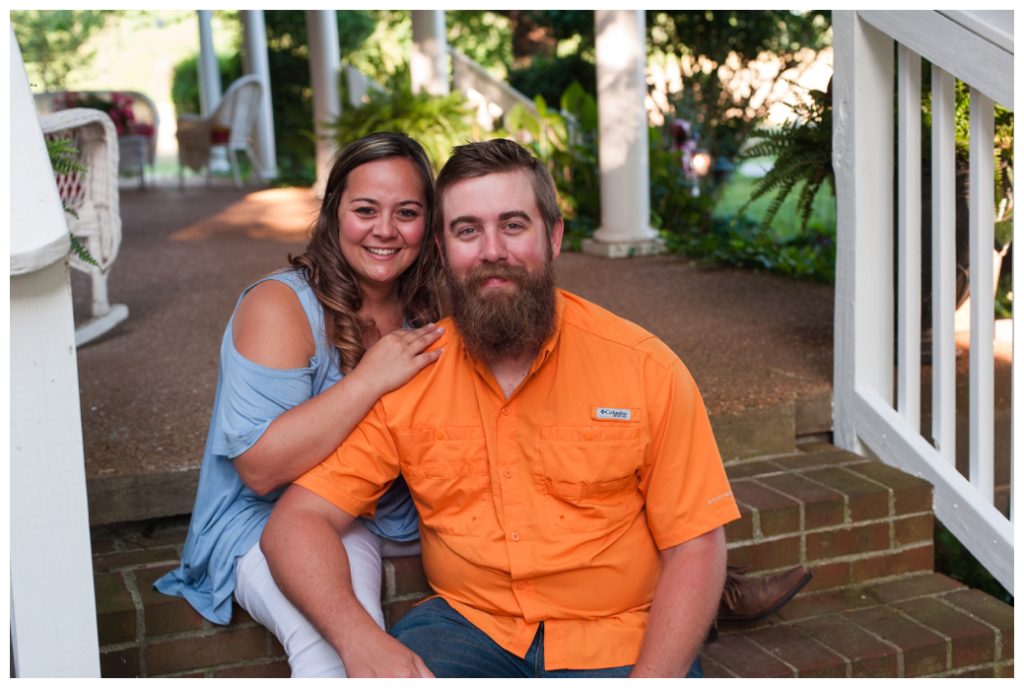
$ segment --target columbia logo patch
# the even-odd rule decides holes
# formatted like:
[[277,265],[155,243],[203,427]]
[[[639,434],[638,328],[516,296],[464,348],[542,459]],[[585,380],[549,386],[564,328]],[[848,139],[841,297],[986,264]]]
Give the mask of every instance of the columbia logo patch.
[[627,408],[598,407],[594,409],[594,418],[598,420],[607,420],[632,421],[632,410]]

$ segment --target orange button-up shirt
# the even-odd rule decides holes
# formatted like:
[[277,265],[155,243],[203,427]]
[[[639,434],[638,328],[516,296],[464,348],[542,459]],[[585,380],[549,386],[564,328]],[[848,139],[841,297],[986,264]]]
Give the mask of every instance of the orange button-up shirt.
[[652,334],[570,293],[558,292],[558,326],[535,359],[526,378],[507,399],[487,365],[470,358],[450,321],[437,346],[445,348],[441,358],[399,389],[384,396],[338,450],[296,482],[352,515],[372,514],[374,504],[401,470],[420,515],[423,563],[430,584],[450,605],[504,648],[523,658],[543,620],[546,669],[587,669],[635,664],[661,568],[659,552],[705,533],[739,516],[697,386],[679,358]]

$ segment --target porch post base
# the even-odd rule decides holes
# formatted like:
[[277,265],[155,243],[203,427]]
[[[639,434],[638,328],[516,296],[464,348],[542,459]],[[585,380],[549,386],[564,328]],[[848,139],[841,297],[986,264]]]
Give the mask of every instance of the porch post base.
[[582,253],[609,258],[623,258],[664,254],[667,250],[665,241],[659,237],[649,239],[614,242],[604,242],[594,239],[584,239],[582,245]]

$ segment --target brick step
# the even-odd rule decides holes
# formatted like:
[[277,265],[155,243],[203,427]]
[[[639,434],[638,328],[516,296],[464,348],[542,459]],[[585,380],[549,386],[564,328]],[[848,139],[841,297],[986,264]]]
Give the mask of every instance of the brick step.
[[[721,638],[705,650],[709,676],[846,675],[1012,674],[1012,608],[931,572],[933,557],[931,487],[927,483],[875,462],[823,444],[804,444],[796,452],[729,461],[726,466],[744,517],[727,528],[731,563],[745,565],[753,572],[770,572],[803,562],[815,571],[815,579],[780,614],[759,625],[722,629]],[[287,660],[277,640],[239,609],[227,628],[208,623],[181,600],[160,595],[150,588],[153,581],[176,564],[188,524],[184,517],[141,524],[123,524],[94,529],[93,546],[103,676],[287,677]],[[429,592],[418,556],[384,561],[384,612],[390,625]]]
[[797,452],[726,462],[726,469],[743,518],[726,526],[730,564],[743,566],[753,573],[773,572],[803,563],[816,574],[806,590],[811,591],[835,588],[934,569],[932,491],[931,484],[876,461],[841,450],[827,443],[802,444]]
[[721,626],[719,638],[705,646],[701,659],[707,677],[1006,677],[1013,677],[1013,607],[937,573],[919,573],[888,581],[799,595],[769,620],[740,627]]

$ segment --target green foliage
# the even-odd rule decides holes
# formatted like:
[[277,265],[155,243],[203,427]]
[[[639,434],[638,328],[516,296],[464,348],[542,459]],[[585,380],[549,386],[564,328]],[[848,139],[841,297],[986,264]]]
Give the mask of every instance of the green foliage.
[[[411,13],[407,10],[374,10],[365,12],[371,21],[370,32],[348,51],[342,52],[342,60],[379,83],[383,83],[394,73],[400,70],[409,58],[412,46],[412,32]],[[340,11],[338,15],[349,14]]]
[[505,80],[508,75],[508,67],[512,62],[511,44],[507,37],[511,29],[509,18],[494,12],[475,10],[446,10],[447,38],[451,46],[482,66],[495,78]]
[[96,10],[11,10],[10,15],[11,23],[34,90],[62,90],[70,72],[90,61],[96,52],[85,47],[90,37],[105,26],[107,22],[116,12]]
[[[194,55],[181,61],[174,65],[171,89],[171,98],[177,114],[196,113],[200,112],[200,102],[198,72],[198,55]],[[228,85],[242,76],[242,67],[241,56],[237,51],[229,55],[217,55],[217,61],[222,85]]]
[[730,218],[712,218],[710,231],[671,233],[666,237],[670,248],[709,264],[718,263],[772,272],[794,277],[830,283],[834,281],[835,259],[834,229],[811,224],[805,233],[786,239],[780,239],[768,227],[744,217]]
[[[1013,112],[995,103],[994,108],[994,132],[993,149],[995,161],[994,194],[994,204],[1001,218],[997,218],[997,242],[1003,247],[1012,241],[1013,175],[1013,147],[1014,117]],[[954,106],[955,147],[957,162],[965,167],[969,159],[970,143],[970,87],[962,81],[955,79],[954,86],[955,97]],[[922,77],[922,121],[925,128],[931,128],[932,115],[930,63],[925,62]],[[923,151],[926,156],[930,156],[930,147],[924,147]],[[1000,214],[1000,205],[1005,206]]]
[[577,52],[563,57],[534,57],[526,67],[511,70],[509,74],[509,85],[530,97],[541,96],[549,106],[554,107],[559,103],[561,94],[573,83],[581,84],[584,91],[591,95],[596,94],[596,68],[593,61],[589,61]]
[[447,96],[433,96],[424,92],[413,94],[407,68],[403,67],[390,78],[384,92],[371,92],[367,103],[357,108],[345,108],[340,118],[330,125],[340,148],[370,133],[386,131],[402,132],[419,141],[437,170],[447,160],[452,147],[477,138],[472,109],[460,93],[453,93]]
[[[709,195],[700,193],[693,181],[685,178],[680,151],[672,149],[667,135],[659,127],[652,127],[648,130],[651,220],[653,227],[669,235],[705,234],[711,230],[711,212],[715,202]],[[678,244],[678,239],[672,239],[669,243]]]
[[[66,175],[78,172],[84,172],[87,168],[78,158],[78,150],[70,138],[46,138],[46,147],[52,167],[56,175]],[[85,246],[76,236],[69,232],[71,250],[85,262],[98,267],[98,263]],[[73,209],[64,206],[64,211],[77,217]]]
[[[1000,274],[994,306],[995,314],[996,319],[1008,319],[1013,317],[1013,277],[1012,272],[1004,269]],[[1004,265],[1006,264],[1006,260],[1004,256]]]
[[936,521],[934,532],[935,571],[946,575],[972,588],[978,589],[1010,605],[1014,603],[1013,596],[993,577],[958,539],[940,522]]
[[584,53],[594,51],[594,16],[592,10],[532,10],[521,12],[521,14],[528,15],[533,23],[548,27],[556,40],[560,41],[580,39],[579,50]]
[[548,167],[555,183],[566,227],[566,236],[571,249],[579,250],[583,239],[592,234],[600,219],[600,185],[598,161],[598,129],[596,100],[577,82],[573,82],[560,97],[561,111],[550,109],[540,95],[535,98],[536,115],[521,105],[511,108],[504,117],[504,128]]
[[761,10],[757,11],[733,10],[651,10],[646,13],[649,39],[654,46],[696,56],[703,55],[721,65],[731,51],[743,57],[755,56],[764,51],[782,55],[794,53],[804,47],[819,49],[827,45],[827,33],[831,21],[830,12],[824,11],[799,12],[784,10]]
[[78,158],[78,150],[70,138],[46,138],[46,146],[51,165],[55,173],[59,175],[66,175],[75,172],[83,172],[86,168]]
[[802,230],[807,228],[818,192],[827,181],[833,196],[835,192],[835,181],[831,160],[832,140],[831,92],[811,91],[811,101],[792,108],[798,117],[778,127],[759,131],[752,136],[753,143],[741,154],[742,158],[770,157],[774,159],[773,167],[757,182],[749,199],[739,210],[740,215],[748,208],[751,202],[768,194],[775,194],[762,219],[763,226],[767,228],[771,225],[783,202],[795,189],[799,189],[797,197],[797,210]]
[[[309,54],[305,11],[268,11],[264,13],[267,29],[271,89],[273,95],[274,125],[279,175],[278,183],[305,185],[312,184],[315,179],[315,143],[311,81],[309,69]],[[371,12],[364,11],[337,11],[339,47],[343,60],[366,40],[374,30],[375,22]]]
[[[781,61],[779,74],[797,64],[799,51],[804,47],[819,49],[826,45],[829,34],[830,13],[826,12],[796,12],[781,10],[740,11],[732,10],[647,11],[648,53],[663,53],[681,57],[704,58],[707,67],[684,79],[684,90],[672,105],[667,118],[679,117],[691,122],[693,133],[715,161],[732,159],[757,125],[767,113],[769,103],[754,107],[745,99],[724,89],[719,70],[733,53],[742,66],[763,52],[774,53]],[[711,179],[707,190],[714,194],[713,183],[720,180]]]

